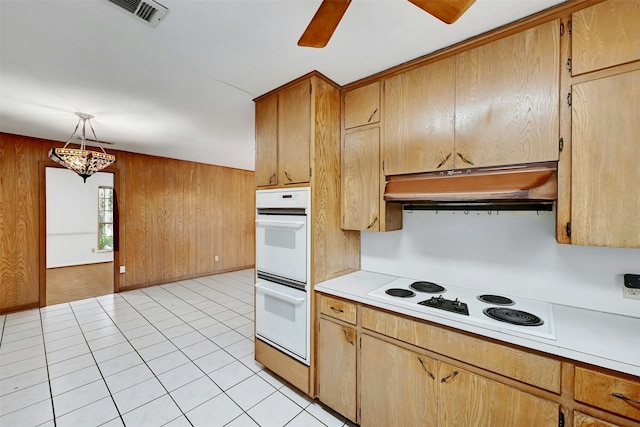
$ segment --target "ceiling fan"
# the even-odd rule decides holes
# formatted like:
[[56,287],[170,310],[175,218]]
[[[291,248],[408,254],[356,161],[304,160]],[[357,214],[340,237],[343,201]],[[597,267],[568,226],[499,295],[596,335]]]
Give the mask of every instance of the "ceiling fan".
[[[328,42],[349,5],[352,0],[323,0],[311,21],[298,42],[298,46],[321,48],[325,46]],[[442,21],[448,24],[454,23],[476,0],[409,0],[410,2]]]

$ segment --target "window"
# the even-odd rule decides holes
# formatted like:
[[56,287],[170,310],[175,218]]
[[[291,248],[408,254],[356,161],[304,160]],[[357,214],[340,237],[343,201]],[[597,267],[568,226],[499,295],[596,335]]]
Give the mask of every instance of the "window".
[[114,229],[113,225],[114,213],[114,205],[113,201],[114,195],[114,191],[113,187],[105,187],[101,186],[98,190],[98,250],[105,251],[113,251],[113,243]]

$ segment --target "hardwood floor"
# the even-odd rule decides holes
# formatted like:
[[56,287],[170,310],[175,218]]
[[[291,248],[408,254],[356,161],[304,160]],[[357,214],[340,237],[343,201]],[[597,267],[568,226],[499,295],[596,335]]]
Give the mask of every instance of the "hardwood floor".
[[104,263],[88,264],[73,266],[47,269],[46,278],[46,304],[50,305],[73,301],[110,294],[114,291],[113,277],[114,273],[113,261]]

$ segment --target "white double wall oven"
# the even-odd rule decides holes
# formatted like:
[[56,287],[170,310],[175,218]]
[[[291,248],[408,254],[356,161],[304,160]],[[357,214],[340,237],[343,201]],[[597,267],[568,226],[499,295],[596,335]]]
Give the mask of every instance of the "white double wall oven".
[[256,191],[256,317],[256,337],[308,365],[310,360],[310,240],[311,189],[307,187],[288,189],[260,190]]

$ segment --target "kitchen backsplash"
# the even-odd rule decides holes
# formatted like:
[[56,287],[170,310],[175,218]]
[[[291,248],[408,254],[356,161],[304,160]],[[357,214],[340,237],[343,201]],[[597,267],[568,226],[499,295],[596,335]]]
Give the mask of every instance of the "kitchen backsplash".
[[555,241],[555,212],[468,212],[404,211],[403,216],[403,230],[385,233],[361,232],[361,269],[370,271],[501,293],[601,311],[640,317],[640,300],[622,299],[623,273],[640,273],[640,249],[631,249],[561,245]]

